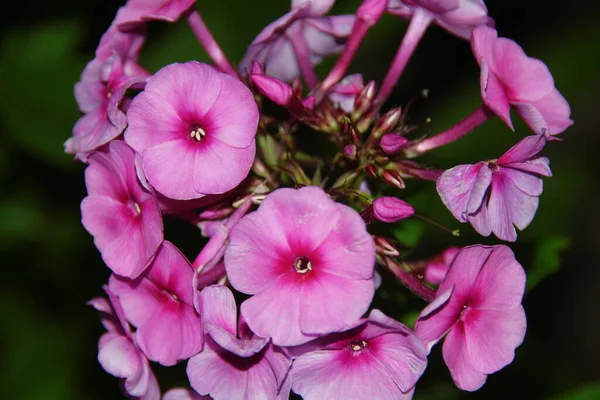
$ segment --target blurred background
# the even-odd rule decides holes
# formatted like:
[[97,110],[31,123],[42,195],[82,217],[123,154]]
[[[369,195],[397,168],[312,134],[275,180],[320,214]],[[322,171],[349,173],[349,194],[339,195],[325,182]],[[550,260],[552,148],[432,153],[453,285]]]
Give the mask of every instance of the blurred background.
[[[103,330],[87,300],[99,294],[109,275],[90,237],[80,224],[79,203],[85,195],[84,166],[63,153],[63,145],[79,115],[72,91],[85,64],[93,58],[96,45],[123,1],[111,0],[62,0],[51,2],[34,1],[21,8],[3,9],[0,35],[0,261],[2,272],[0,283],[0,397],[25,400],[122,399],[117,380],[104,372],[96,361],[98,339]],[[550,143],[543,152],[550,158],[554,177],[545,180],[545,189],[536,218],[511,247],[528,272],[528,290],[524,302],[529,326],[524,344],[517,349],[515,363],[490,377],[482,390],[472,394],[455,389],[438,350],[432,353],[430,364],[416,391],[415,399],[504,399],[508,397],[539,399],[600,399],[600,252],[600,212],[600,170],[598,166],[600,107],[600,8],[598,3],[554,0],[486,0],[490,15],[495,19],[500,35],[516,40],[530,56],[542,59],[552,71],[557,87],[570,103],[575,125],[561,135],[565,142]],[[420,133],[437,133],[463,118],[480,104],[478,68],[468,44],[435,27],[426,34],[388,105],[404,105],[424,88],[430,89],[430,98],[415,101],[411,113],[412,122],[420,124]],[[252,38],[266,25],[288,11],[288,0],[201,0],[197,5],[208,25],[232,62],[239,62]],[[396,234],[406,242],[419,243],[411,257],[429,256],[450,245],[497,242],[475,236],[469,226],[460,226],[440,202],[431,183],[407,188],[408,200],[415,204],[418,212],[453,229],[461,228],[461,238],[455,238],[432,226],[409,220],[398,228]],[[520,121],[514,134],[496,118],[463,140],[432,153],[426,160],[440,169],[497,157],[528,132]],[[153,72],[172,61],[208,60],[186,24],[153,23],[140,63]],[[382,79],[406,28],[406,22],[387,15],[369,35],[351,71],[364,73],[365,79]],[[166,237],[188,238],[180,243],[185,252],[199,251],[200,234],[184,225],[169,221],[166,226]],[[170,370],[156,368],[164,388],[187,383],[182,366]],[[359,0],[338,0],[333,14],[353,12]],[[399,300],[422,307],[418,300],[399,295]],[[323,74],[332,63],[332,59],[317,69]]]

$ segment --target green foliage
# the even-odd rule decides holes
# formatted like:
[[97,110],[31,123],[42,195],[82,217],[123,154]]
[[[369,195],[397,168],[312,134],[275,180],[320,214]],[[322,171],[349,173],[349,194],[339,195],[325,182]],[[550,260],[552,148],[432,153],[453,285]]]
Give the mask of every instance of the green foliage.
[[600,399],[600,382],[595,382],[579,387],[573,390],[553,397],[552,400],[595,400]]
[[63,155],[63,143],[71,134],[72,126],[79,116],[73,95],[73,86],[78,79],[85,63],[74,56],[74,51],[81,28],[75,21],[54,21],[32,29],[24,27],[14,29],[2,39],[0,53],[0,85],[2,89],[0,117],[4,125],[5,133],[11,142],[21,150],[52,164],[67,167],[75,166],[70,157]]
[[571,240],[569,238],[562,236],[552,236],[543,238],[538,244],[535,250],[533,262],[530,268],[527,269],[527,278],[526,291],[529,291],[542,281],[546,277],[556,272],[560,266],[560,255],[569,248],[571,244]]
[[425,231],[425,222],[412,218],[403,221],[395,225],[393,229],[393,234],[396,239],[404,246],[410,248],[415,247],[419,242],[423,235]]

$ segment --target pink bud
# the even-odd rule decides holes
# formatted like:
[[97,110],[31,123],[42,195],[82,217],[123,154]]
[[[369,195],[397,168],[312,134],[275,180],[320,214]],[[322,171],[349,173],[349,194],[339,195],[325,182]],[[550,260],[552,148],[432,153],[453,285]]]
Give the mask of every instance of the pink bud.
[[399,106],[390,110],[385,114],[379,118],[372,131],[370,135],[376,139],[380,137],[384,134],[396,129],[399,123],[402,118],[402,110]]
[[284,82],[270,76],[259,74],[253,74],[250,78],[256,86],[258,90],[275,103],[282,106],[286,106],[290,101],[293,95],[292,88]]
[[404,189],[406,187],[405,183],[400,174],[398,171],[397,171],[389,169],[383,171],[381,175],[382,179],[389,185],[400,189]]
[[358,120],[362,116],[366,114],[372,107],[374,98],[375,98],[376,86],[374,81],[370,81],[367,85],[364,86],[357,96],[355,102],[354,112],[352,115],[353,120]]
[[409,217],[413,215],[415,211],[413,207],[404,201],[395,197],[387,196],[381,196],[373,202],[373,206],[374,216],[379,220],[383,222],[390,223],[396,222]]
[[409,141],[405,137],[394,134],[386,134],[381,138],[380,145],[382,149],[385,153],[391,154],[396,152],[404,148]]
[[378,168],[373,165],[368,165],[365,169],[368,175],[372,177],[376,177],[378,173]]
[[344,154],[348,159],[355,160],[357,155],[357,149],[356,145],[350,144],[352,145],[349,145],[344,148]]
[[400,254],[397,248],[387,239],[381,236],[373,235],[374,240],[377,253],[393,257],[399,256]]
[[357,17],[367,22],[371,26],[377,23],[382,16],[386,8],[387,4],[387,0],[364,0],[360,7],[358,9],[356,13]]

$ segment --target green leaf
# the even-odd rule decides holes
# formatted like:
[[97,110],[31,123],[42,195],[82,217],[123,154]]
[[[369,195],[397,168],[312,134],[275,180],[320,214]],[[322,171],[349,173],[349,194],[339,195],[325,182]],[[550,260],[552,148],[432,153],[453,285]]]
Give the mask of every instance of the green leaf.
[[552,400],[595,400],[600,399],[600,382],[594,382],[587,385],[579,387],[567,393],[564,393],[553,397]]
[[0,44],[0,86],[2,90],[0,117],[5,125],[5,132],[10,142],[24,151],[55,165],[64,166],[74,166],[71,156],[65,155],[63,151],[63,144],[71,135],[72,127],[79,117],[79,112],[73,96],[73,86],[79,77],[85,62],[74,58],[74,52],[80,32],[80,26],[74,21],[60,21],[37,26],[33,29],[20,26],[8,32]]
[[398,226],[393,228],[393,233],[395,238],[401,242],[404,246],[409,247],[415,247],[418,243],[422,236],[425,230],[425,226],[423,222],[418,220],[412,219],[407,219],[398,224]]
[[534,254],[534,259],[531,267],[528,271],[526,290],[529,291],[545,278],[558,270],[560,263],[560,254],[564,251],[569,248],[571,243],[569,238],[562,236],[554,236],[543,239],[538,245]]

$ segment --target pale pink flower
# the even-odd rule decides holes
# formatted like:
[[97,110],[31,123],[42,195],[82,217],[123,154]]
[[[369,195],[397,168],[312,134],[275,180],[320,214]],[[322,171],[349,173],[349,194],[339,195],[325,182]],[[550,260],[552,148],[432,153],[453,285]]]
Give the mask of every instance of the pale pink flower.
[[441,253],[431,258],[426,262],[424,275],[426,280],[432,284],[437,285],[443,281],[448,271],[449,267],[460,250],[458,247],[448,247]]
[[351,113],[354,109],[355,99],[362,90],[364,86],[363,79],[361,74],[353,74],[345,77],[338,83],[332,87],[328,94],[328,96],[332,103],[347,113]]
[[87,303],[100,312],[101,322],[108,332],[102,335],[98,344],[98,360],[105,371],[112,375],[123,379],[123,389],[127,395],[143,400],[158,400],[160,396],[160,391],[157,380],[151,369],[147,358],[138,347],[135,340],[135,334],[131,332],[131,328],[125,320],[121,306],[117,298],[105,287],[109,300],[105,298],[94,298]]
[[480,162],[474,165],[460,165],[446,171],[437,180],[437,190],[443,202],[459,221],[471,223],[477,232],[484,236],[488,236],[493,232],[498,238],[508,241],[515,241],[517,237],[515,226],[521,231],[527,227],[535,215],[543,188],[542,176],[551,177],[551,172],[548,158],[536,156],[544,146],[546,141],[544,135],[533,135],[525,138],[502,155],[499,159]]
[[487,16],[487,9],[483,0],[390,0],[388,4],[388,12],[397,15],[407,18],[411,18],[417,8],[424,10],[435,23],[457,36],[468,40],[474,27],[481,25],[493,25],[493,20]]
[[125,95],[126,91],[131,88],[142,89],[149,74],[136,63],[145,38],[143,31],[120,32],[113,24],[102,37],[96,52],[96,58],[88,63],[74,89],[77,102],[80,110],[84,115],[78,120],[73,129],[73,136],[65,142],[65,149],[67,153],[77,154],[79,158],[85,161],[88,153],[99,148],[121,134],[127,125],[125,113],[129,100]]
[[96,152],[89,157],[89,165],[85,172],[85,179],[88,195],[81,203],[82,224],[89,233],[93,235],[95,244],[101,253],[104,261],[113,272],[119,275],[135,279],[142,273],[154,255],[163,239],[163,228],[162,217],[153,191],[144,185],[143,176],[138,175],[135,163],[137,154],[123,141],[112,141],[105,152]]
[[244,216],[231,230],[230,243],[225,252],[225,267],[232,286],[241,292],[254,295],[241,305],[241,313],[252,330],[259,336],[272,338],[274,344],[284,346],[301,344],[324,334],[345,329],[356,322],[367,310],[374,294],[374,283],[373,278],[375,255],[373,239],[366,231],[364,222],[357,212],[346,206],[335,202],[319,187],[305,187],[297,190],[286,188],[276,190],[266,197],[257,211]]
[[176,22],[186,11],[194,6],[196,0],[128,0],[125,6],[121,7],[118,11],[114,23],[120,27],[124,28],[128,28],[135,24],[144,23],[153,20],[162,20],[170,22]]
[[185,256],[170,242],[165,241],[145,273],[135,280],[126,279],[112,274],[109,283],[109,288],[118,297],[123,307],[125,316],[130,323],[137,328],[136,334],[139,346],[150,360],[169,366],[188,358],[199,352],[203,345],[203,332],[200,315],[195,311],[193,304],[193,285],[194,271]]
[[221,194],[234,188],[248,175],[255,156],[255,138],[258,122],[258,110],[251,91],[237,79],[219,72],[209,65],[196,62],[189,62],[182,64],[171,64],[158,71],[148,82],[145,90],[134,98],[127,114],[129,124],[125,133],[125,141],[142,155],[142,164],[148,180],[156,190],[168,197],[181,200],[199,198],[209,194]]
[[526,329],[526,317],[521,303],[525,287],[525,272],[507,246],[489,246],[473,245],[461,250],[452,263],[446,277],[439,287],[436,299],[423,310],[415,326],[416,333],[430,349],[436,343],[447,333],[443,346],[442,353],[454,381],[459,388],[470,391],[478,390],[485,382],[488,375],[501,369],[513,361],[515,348],[522,343]]
[[419,338],[404,325],[388,317],[378,310],[372,310],[368,319],[362,320],[358,326],[346,332],[332,334],[300,347],[300,352],[303,347],[310,350],[295,359],[291,370],[292,390],[306,400],[329,399],[359,400],[368,399],[410,399],[415,385],[427,365],[427,350]]
[[570,108],[568,103],[555,87],[553,78],[547,67],[542,61],[527,56],[518,44],[508,38],[498,38],[497,30],[484,26],[474,29],[471,41],[473,52],[481,68],[481,91],[484,103],[498,115],[510,128],[514,130],[510,116],[511,105],[536,134],[556,135],[562,132],[574,123],[570,118]]
[[291,81],[300,76],[299,57],[295,51],[293,41],[297,40],[296,45],[303,47],[311,65],[317,64],[326,56],[338,53],[343,49],[343,41],[350,35],[355,16],[349,15],[324,17],[334,4],[334,0],[293,0],[292,5],[292,10],[266,27],[254,40],[250,45],[239,67],[240,72],[245,75],[250,72],[252,63],[256,61],[264,65],[267,74],[287,82]]
[[231,292],[227,287],[219,285],[205,287],[201,294],[204,326],[207,335],[205,349],[188,360],[187,373],[191,386],[200,394],[210,395],[214,400],[243,399],[272,399],[287,400],[289,396],[289,380],[285,379],[292,361],[284,351],[270,344],[268,339],[256,336],[248,327],[241,316],[236,325],[237,313],[235,301]]

